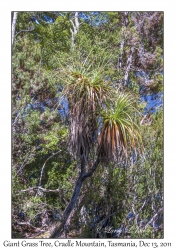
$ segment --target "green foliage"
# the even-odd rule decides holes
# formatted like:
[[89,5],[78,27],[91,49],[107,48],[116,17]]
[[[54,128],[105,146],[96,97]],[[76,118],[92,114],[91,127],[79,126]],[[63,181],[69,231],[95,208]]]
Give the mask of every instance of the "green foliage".
[[137,111],[134,106],[135,106],[135,100],[128,94],[121,93],[117,93],[116,97],[116,101],[115,101],[113,106],[111,105],[107,109],[102,111],[101,115],[103,122],[103,124],[99,138],[99,142],[101,149],[101,154],[111,160],[112,159],[116,160],[123,151],[127,157],[128,148],[132,148],[135,150],[141,140],[141,137],[139,133],[138,126],[134,120],[134,115]]
[[[110,159],[99,165],[92,178],[87,178],[83,185],[75,207],[75,213],[71,221],[71,235],[76,228],[78,237],[97,237],[97,228],[100,228],[98,237],[106,237],[105,229],[108,225],[114,230],[123,226],[131,238],[163,238],[162,228],[156,229],[153,225],[141,226],[141,220],[147,225],[159,209],[163,207],[163,112],[161,106],[151,117],[151,124],[138,127],[146,102],[137,103],[140,97],[140,90],[144,88],[145,93],[157,93],[163,90],[163,77],[162,73],[163,63],[163,14],[158,12],[84,12],[86,20],[80,12],[78,18],[80,25],[75,37],[75,47],[71,46],[71,34],[72,24],[70,20],[74,21],[74,12],[19,12],[16,27],[16,34],[12,52],[12,198],[13,230],[15,237],[26,237],[25,228],[15,227],[15,223],[24,221],[19,216],[19,212],[23,211],[25,215],[25,221],[41,229],[44,223],[42,217],[45,213],[52,218],[51,223],[58,220],[53,216],[55,207],[61,215],[70,202],[76,182],[81,170],[82,148],[86,163],[85,170],[88,171],[92,166],[100,151],[99,134],[103,145],[104,153],[108,153]],[[146,86],[145,82],[140,82],[135,72],[144,72],[152,82],[151,86]],[[63,101],[68,101],[68,109],[65,116],[58,111],[63,108]],[[163,215],[161,211],[155,223],[163,225]],[[46,23],[44,15],[53,18],[54,23]],[[121,155],[123,151],[127,152],[127,160],[123,161]],[[145,150],[138,150],[138,146],[141,139]],[[134,218],[128,220],[127,215],[130,211],[134,214]],[[85,207],[85,217],[79,212]],[[127,84],[122,85],[128,72]],[[117,157],[113,157],[114,149],[118,152]],[[122,232],[118,237],[126,237]],[[34,17],[38,20],[39,24],[34,22]],[[132,58],[130,68],[128,59]],[[49,229],[49,223],[44,226]],[[78,158],[74,153],[79,152]],[[28,237],[36,236],[28,234]],[[133,52],[131,58],[131,47]]]

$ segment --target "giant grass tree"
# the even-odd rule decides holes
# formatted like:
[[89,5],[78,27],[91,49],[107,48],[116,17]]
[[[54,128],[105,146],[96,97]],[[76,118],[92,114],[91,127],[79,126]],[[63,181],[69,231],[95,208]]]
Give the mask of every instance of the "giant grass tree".
[[89,177],[93,175],[99,164],[108,163],[111,161],[117,161],[118,157],[123,155],[127,156],[128,148],[135,150],[141,140],[137,125],[134,121],[134,117],[136,112],[135,105],[135,100],[128,94],[120,93],[113,88],[110,82],[104,80],[104,62],[95,67],[96,66],[87,59],[82,63],[75,63],[71,66],[64,68],[63,66],[59,77],[66,83],[62,92],[62,96],[67,98],[69,105],[69,147],[70,151],[77,160],[79,169],[79,175],[77,179],[71,200],[64,212],[61,223],[57,224],[52,231],[50,238],[58,238],[63,232],[70,220],[71,213],[79,196],[83,182]]

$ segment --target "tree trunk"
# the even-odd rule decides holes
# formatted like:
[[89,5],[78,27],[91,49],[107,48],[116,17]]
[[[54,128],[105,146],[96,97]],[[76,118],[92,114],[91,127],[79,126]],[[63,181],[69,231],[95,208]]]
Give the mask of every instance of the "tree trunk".
[[78,12],[75,12],[75,14],[74,18],[75,24],[71,19],[70,21],[73,27],[73,29],[70,28],[70,29],[72,36],[72,48],[74,48],[75,44],[75,36],[77,33],[79,29],[79,23],[78,16]]
[[72,211],[79,196],[80,191],[83,183],[84,179],[81,173],[76,183],[75,187],[71,200],[66,209],[63,215],[63,220],[61,224],[60,226],[59,224],[58,228],[56,227],[53,231],[50,237],[51,238],[58,238],[63,232],[63,231],[65,228],[66,223],[69,218],[69,217],[71,213],[71,211]]
[[14,12],[12,23],[12,46],[13,46],[15,34],[16,24],[18,13],[19,12]]
[[98,157],[90,171],[86,173],[84,173],[84,163],[85,164],[84,160],[82,161],[83,165],[83,166],[81,166],[82,171],[81,172],[75,186],[73,194],[70,202],[64,212],[63,217],[61,224],[57,225],[56,226],[53,230],[51,234],[50,238],[58,238],[62,234],[64,230],[67,226],[67,222],[71,214],[71,213],[75,206],[76,202],[78,199],[82,185],[86,178],[92,176],[93,172],[94,173],[100,162],[100,161],[99,157]]
[[122,68],[123,54],[123,50],[125,41],[123,38],[120,45],[120,54],[118,64],[118,68],[121,69]]
[[126,86],[128,81],[128,78],[130,70],[132,63],[133,54],[134,50],[134,47],[131,47],[130,55],[129,56],[127,62],[125,74],[124,79],[124,86]]

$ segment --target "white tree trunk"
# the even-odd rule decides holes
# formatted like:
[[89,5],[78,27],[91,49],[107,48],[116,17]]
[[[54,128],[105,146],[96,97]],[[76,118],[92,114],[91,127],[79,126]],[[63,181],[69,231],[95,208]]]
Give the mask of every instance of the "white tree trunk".
[[125,41],[123,38],[120,45],[120,54],[118,64],[118,68],[121,69],[122,68],[123,56],[123,50]]
[[12,46],[14,42],[15,32],[16,24],[18,13],[19,12],[14,12],[12,23]]
[[70,28],[70,29],[72,36],[72,48],[74,48],[75,44],[75,36],[77,33],[79,29],[79,23],[78,16],[78,12],[75,12],[74,21],[74,23],[71,19],[70,21],[73,27],[73,29]]
[[126,86],[128,81],[128,78],[130,70],[132,63],[133,54],[134,50],[134,47],[131,47],[130,54],[128,58],[125,72],[124,81],[124,86]]

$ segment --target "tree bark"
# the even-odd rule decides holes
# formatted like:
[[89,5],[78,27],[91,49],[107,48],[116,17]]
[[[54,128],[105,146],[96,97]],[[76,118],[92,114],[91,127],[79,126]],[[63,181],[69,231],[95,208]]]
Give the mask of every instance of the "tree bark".
[[123,54],[123,50],[125,41],[123,38],[120,45],[120,54],[118,64],[118,68],[121,69],[122,68]]
[[58,238],[63,232],[68,219],[69,219],[70,214],[74,207],[79,195],[84,179],[82,174],[81,173],[76,183],[75,187],[71,200],[66,209],[63,215],[63,220],[62,222],[58,227],[56,226],[51,234],[50,238]]
[[13,46],[15,34],[16,24],[18,13],[19,12],[14,12],[12,23],[12,46]]
[[84,169],[85,163],[83,159],[81,168],[82,170],[76,183],[72,197],[70,202],[64,212],[63,217],[61,224],[57,225],[56,226],[53,230],[51,234],[50,238],[58,238],[62,234],[64,230],[67,225],[67,222],[71,214],[71,213],[75,206],[76,202],[78,199],[82,185],[86,178],[92,176],[93,172],[94,173],[100,162],[100,161],[99,157],[98,157],[90,171],[86,173],[84,173]]
[[130,73],[130,68],[132,64],[133,53],[134,51],[134,47],[131,47],[130,55],[129,56],[127,62],[125,74],[124,79],[124,86],[126,86],[128,81],[129,71]]
[[72,48],[74,48],[75,44],[75,36],[77,33],[79,29],[79,23],[78,16],[78,12],[75,12],[74,21],[75,21],[74,23],[71,19],[70,21],[73,27],[73,29],[70,28],[70,29],[72,36]]

